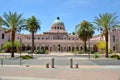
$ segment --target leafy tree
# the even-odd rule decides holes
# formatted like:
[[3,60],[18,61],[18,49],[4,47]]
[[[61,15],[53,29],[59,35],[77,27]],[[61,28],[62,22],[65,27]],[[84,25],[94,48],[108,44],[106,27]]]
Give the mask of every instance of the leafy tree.
[[[32,33],[32,55],[34,51],[34,33],[36,33],[39,28],[40,30],[40,26],[41,27],[39,22],[35,16],[31,16],[33,17],[27,19],[27,24],[26,29],[30,32]],[[33,58],[33,55],[32,56]]]
[[95,22],[94,23],[98,25],[98,30],[99,28],[102,32],[102,34],[105,38],[106,44],[106,57],[108,58],[109,57],[108,52],[108,43],[109,39],[108,41],[109,30],[113,28],[118,27],[120,22],[118,22],[117,18],[119,17],[115,15],[117,14],[106,13],[104,14],[100,14],[99,17],[95,17]]
[[75,35],[75,32],[72,32],[72,35]]
[[92,38],[92,37],[94,33],[94,29],[93,24],[92,24],[89,22],[85,20],[84,21],[77,25],[76,28],[76,33],[77,33],[79,38],[84,42],[84,49],[85,53],[87,49],[86,47],[86,43],[88,39]]
[[11,13],[13,12],[6,13],[6,11],[3,16],[3,26],[4,24],[7,28],[8,26],[8,32],[9,30],[11,34],[12,48],[12,52],[11,57],[14,57],[14,47],[15,35],[20,26],[22,26],[23,25],[25,21],[22,17],[22,14],[18,14],[15,12]]
[[17,48],[21,47],[21,45],[20,41],[15,41],[14,44],[15,47]]
[[11,42],[7,42],[1,47],[4,49],[8,49],[10,52],[11,46],[12,48]]
[[[7,51],[10,51],[12,48],[12,42],[10,41],[6,42],[2,47],[3,49],[7,49]],[[19,48],[21,47],[20,41],[14,41],[14,47]]]
[[104,41],[99,41],[97,45],[98,48],[102,49],[106,49],[106,42]]

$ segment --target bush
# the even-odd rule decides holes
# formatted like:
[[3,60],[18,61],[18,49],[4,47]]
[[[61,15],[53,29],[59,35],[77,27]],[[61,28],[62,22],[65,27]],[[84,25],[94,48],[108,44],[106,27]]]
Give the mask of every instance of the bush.
[[97,52],[95,52],[93,56],[95,58],[99,58],[100,56],[101,55]]
[[74,49],[74,54],[78,54],[80,52],[76,49]]
[[42,49],[40,50],[41,49],[37,50],[36,54],[45,54],[46,51]]
[[24,55],[26,56],[21,56],[22,59],[33,59],[33,57],[28,55]]
[[1,50],[0,53],[5,53],[5,50]]
[[49,54],[49,50],[45,50],[45,54]]
[[38,50],[34,50],[34,53],[37,54]]
[[[7,52],[11,52],[12,50],[12,42],[10,41],[6,42],[2,47],[2,49],[6,50],[4,51]],[[15,48],[20,48],[21,46],[20,42],[18,41],[14,41],[14,52],[17,52],[17,49]]]
[[85,51],[81,50],[80,49],[79,54],[81,54]]
[[110,56],[111,57],[109,58],[120,59],[120,56],[116,54],[114,54]]

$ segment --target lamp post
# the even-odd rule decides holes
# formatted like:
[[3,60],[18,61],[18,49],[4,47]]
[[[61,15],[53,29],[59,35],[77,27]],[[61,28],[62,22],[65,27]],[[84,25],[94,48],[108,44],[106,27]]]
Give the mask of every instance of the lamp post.
[[22,59],[21,55],[22,51],[21,53],[22,49],[22,39],[20,37],[20,66],[22,63],[21,64]]
[[19,34],[20,44],[20,66],[22,64],[22,60],[21,55],[22,51],[21,53],[22,49],[22,38],[20,32],[21,32],[21,28],[20,26],[18,30]]
[[88,53],[89,55],[88,56],[90,60],[91,49],[90,48],[90,38],[88,44],[89,42],[89,52]]

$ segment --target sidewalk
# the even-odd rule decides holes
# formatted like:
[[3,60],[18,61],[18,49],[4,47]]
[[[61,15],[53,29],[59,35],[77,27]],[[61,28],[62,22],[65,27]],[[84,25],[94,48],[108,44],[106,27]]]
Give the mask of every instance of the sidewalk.
[[106,68],[111,69],[120,69],[120,65],[118,65],[114,66],[116,65],[106,66],[92,65],[80,65],[78,66],[80,67],[76,68],[74,64],[73,68],[69,68],[71,67],[66,65],[65,67],[65,65],[63,66],[56,65],[55,68],[51,68],[51,65],[49,65],[49,68],[46,68],[46,65],[2,65],[4,66],[0,66],[0,68],[31,68],[35,69],[33,68],[43,69],[79,69],[77,70],[82,69],[108,69]]
[[[55,53],[56,54],[47,54],[50,55],[55,55],[55,58],[56,56],[55,63],[55,68],[51,68],[51,66],[50,64],[50,68],[46,68],[46,63],[43,63],[43,64],[40,62],[45,62],[45,61],[50,63],[51,64],[51,57],[46,56],[44,57],[40,55],[37,59],[32,59],[37,61],[34,61],[38,63],[38,60],[41,64],[42,65],[40,65],[31,64],[35,62],[31,60],[30,59],[30,64],[22,64],[21,67],[18,63],[18,65],[7,65],[0,66],[0,80],[120,80],[120,65],[109,65],[111,66],[105,65],[100,65],[90,61],[94,59],[93,58],[89,60],[89,58],[87,57],[79,58],[79,54],[78,57],[73,57],[74,63],[76,62],[76,61],[80,63],[79,66],[79,68],[75,68],[75,63],[73,68],[70,68],[69,64],[67,64],[65,63],[69,63],[69,60],[71,56],[69,57],[70,54],[66,53],[67,54],[61,54],[60,52],[60,55]],[[103,58],[97,58],[99,59],[95,59],[95,61],[102,59],[105,59]],[[10,62],[13,62],[15,64],[15,60],[11,60]],[[58,56],[68,56],[68,57],[59,57]],[[62,64],[63,63],[66,65],[62,65],[61,63],[61,61],[63,61]],[[83,65],[85,64],[91,64],[89,65]],[[104,61],[108,61],[111,59],[106,60]],[[88,54],[83,54],[86,55]],[[22,62],[24,62],[23,60]],[[82,59],[84,60],[81,60]],[[19,60],[18,61],[19,63]],[[47,60],[49,61],[46,61]],[[102,61],[103,63],[103,60]]]
[[70,69],[72,68],[39,68],[39,66],[31,66],[27,67],[23,66],[19,67],[21,66],[6,66],[4,67],[0,67],[0,79],[3,80],[120,80],[120,67],[118,68],[108,68],[96,66],[82,66],[77,69],[76,68]]

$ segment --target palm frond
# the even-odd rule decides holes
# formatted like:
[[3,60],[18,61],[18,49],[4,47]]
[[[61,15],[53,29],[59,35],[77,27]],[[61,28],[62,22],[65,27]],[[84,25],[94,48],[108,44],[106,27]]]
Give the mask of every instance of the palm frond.
[[83,22],[82,21],[80,25],[79,23],[76,27],[76,32],[78,35],[80,39],[84,41],[85,40],[89,40],[87,39],[91,38],[94,33],[94,29],[96,29],[93,25],[93,24],[85,20]]
[[27,19],[26,24],[27,22],[27,30],[31,32],[37,32],[37,30],[39,30],[41,26],[40,25],[39,20],[36,20],[38,19],[34,16],[32,16],[32,17]]

